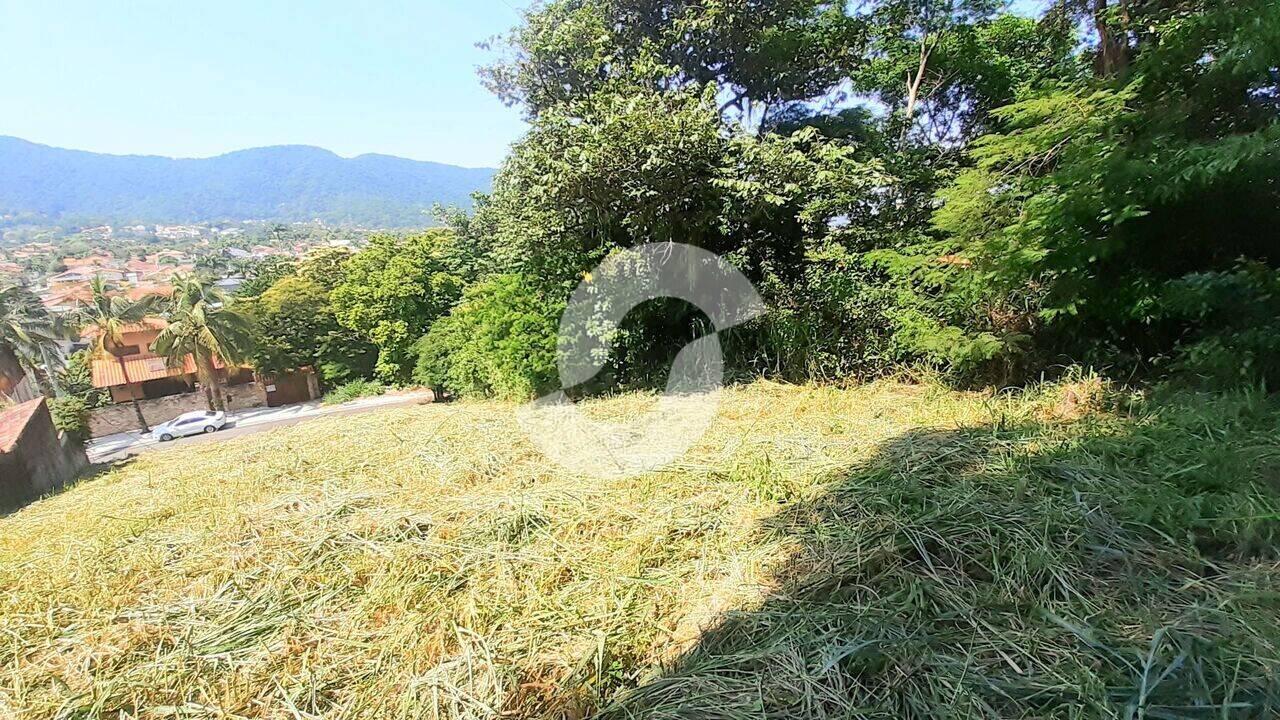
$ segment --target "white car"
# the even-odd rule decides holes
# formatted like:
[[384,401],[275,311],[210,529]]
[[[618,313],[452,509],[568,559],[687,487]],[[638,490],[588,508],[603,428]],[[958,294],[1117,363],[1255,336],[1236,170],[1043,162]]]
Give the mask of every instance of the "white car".
[[153,428],[152,435],[162,442],[169,441],[175,438],[204,433],[212,433],[223,427],[226,423],[226,416],[224,412],[215,412],[197,411],[186,413]]

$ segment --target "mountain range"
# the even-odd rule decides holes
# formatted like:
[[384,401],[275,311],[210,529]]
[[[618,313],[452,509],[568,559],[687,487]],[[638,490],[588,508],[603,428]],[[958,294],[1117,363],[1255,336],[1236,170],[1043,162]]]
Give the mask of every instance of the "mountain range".
[[304,221],[319,220],[332,224],[378,227],[423,226],[431,223],[429,212],[434,204],[470,206],[472,192],[489,190],[494,168],[468,168],[376,154],[345,158],[318,147],[293,145],[253,148],[208,158],[182,159],[157,156],[113,155],[51,147],[12,137],[0,136],[0,215],[60,224],[239,221],[244,220]]

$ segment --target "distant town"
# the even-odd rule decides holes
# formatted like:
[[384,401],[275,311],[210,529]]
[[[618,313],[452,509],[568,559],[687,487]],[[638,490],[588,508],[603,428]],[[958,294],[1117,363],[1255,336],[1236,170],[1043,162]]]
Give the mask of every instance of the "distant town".
[[92,298],[90,283],[98,277],[111,292],[136,299],[150,295],[165,296],[172,290],[169,280],[174,276],[196,272],[214,279],[216,285],[231,294],[266,267],[301,258],[317,247],[360,248],[375,230],[362,228],[336,228],[319,222],[282,224],[256,221],[234,223],[97,225],[75,228],[26,228],[5,230],[0,243],[0,282],[19,284],[32,290],[52,314],[74,313]]

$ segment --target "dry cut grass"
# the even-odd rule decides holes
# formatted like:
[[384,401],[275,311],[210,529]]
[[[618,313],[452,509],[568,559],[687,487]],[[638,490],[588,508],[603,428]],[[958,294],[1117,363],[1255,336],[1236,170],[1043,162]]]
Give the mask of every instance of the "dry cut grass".
[[[571,476],[548,464],[520,434],[508,405],[478,403],[402,408],[312,422],[230,441],[150,453],[0,520],[0,715],[22,718],[222,718],[777,717],[1271,717],[1280,709],[1276,540],[1280,409],[1262,395],[1172,399],[1113,410],[1080,406],[1078,391],[1056,387],[999,397],[888,382],[848,389],[757,384],[730,390],[715,428],[678,465],[639,478],[603,481]],[[625,417],[649,405],[648,397],[631,395],[593,402],[593,413]]]

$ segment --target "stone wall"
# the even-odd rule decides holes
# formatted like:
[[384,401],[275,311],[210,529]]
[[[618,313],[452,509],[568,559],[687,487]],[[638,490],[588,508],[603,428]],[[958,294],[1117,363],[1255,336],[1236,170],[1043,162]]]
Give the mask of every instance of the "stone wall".
[[54,426],[45,401],[41,398],[19,406],[4,413],[4,422],[12,426],[3,431],[5,438],[0,444],[0,511],[14,510],[44,495],[61,488],[88,466],[88,460],[80,443],[61,433]]
[[[139,401],[144,416],[151,427],[187,412],[207,409],[206,397],[201,391]],[[126,402],[92,410],[89,414],[89,433],[92,438],[139,429],[137,418],[131,403]],[[227,394],[227,410],[231,411],[266,406],[265,394],[258,382],[251,382],[224,388]]]

